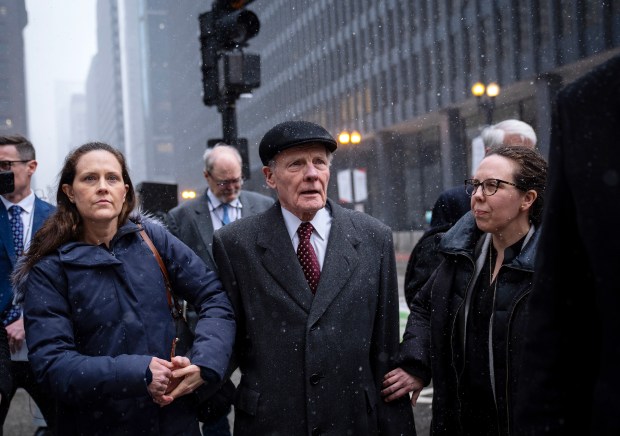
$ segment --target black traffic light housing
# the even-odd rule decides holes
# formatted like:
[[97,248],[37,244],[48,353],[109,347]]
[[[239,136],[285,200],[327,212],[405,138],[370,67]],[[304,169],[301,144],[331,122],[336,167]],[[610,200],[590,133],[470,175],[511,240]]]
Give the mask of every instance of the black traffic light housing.
[[242,49],[247,46],[247,41],[258,34],[260,27],[259,18],[252,12],[243,8],[253,0],[216,0],[211,11],[199,15],[203,81],[203,103],[208,106],[218,106],[221,112],[221,106],[230,103],[230,99],[236,100],[240,94],[249,92],[260,85],[260,56],[256,54],[243,54]]
[[[254,0],[214,0],[212,10],[199,15],[203,81],[203,103],[208,106],[216,106],[222,115],[223,142],[235,147],[239,150],[243,163],[243,176],[249,179],[248,139],[237,137],[237,127],[235,102],[240,95],[260,86],[260,58],[259,54],[244,53],[243,48],[247,46],[247,41],[257,35],[260,29],[259,18],[251,11],[243,8]],[[221,140],[209,140],[210,146]]]

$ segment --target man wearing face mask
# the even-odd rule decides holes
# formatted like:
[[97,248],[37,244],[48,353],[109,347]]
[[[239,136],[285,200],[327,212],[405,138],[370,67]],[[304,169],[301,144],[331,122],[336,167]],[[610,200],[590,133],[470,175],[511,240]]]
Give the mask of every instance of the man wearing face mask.
[[[34,147],[29,140],[20,135],[0,136],[0,170],[14,172],[14,190],[1,196],[2,206],[0,206],[0,317],[6,329],[11,353],[11,373],[13,380],[13,390],[0,402],[0,427],[4,423],[11,400],[17,388],[24,388],[32,397],[43,413],[49,427],[53,428],[53,403],[51,398],[36,381],[27,356],[28,351],[26,347],[24,325],[21,307],[13,304],[13,288],[10,282],[10,276],[18,259],[28,247],[30,240],[46,219],[54,210],[53,206],[35,196],[31,188],[31,179],[37,167]],[[44,427],[40,427],[36,434],[49,434]]]
[[[212,270],[217,271],[212,252],[213,232],[238,219],[264,211],[275,202],[272,198],[242,189],[243,184],[242,173],[242,159],[236,148],[220,143],[206,150],[203,157],[205,165],[204,174],[208,187],[204,194],[197,199],[188,201],[171,210],[167,216],[167,223],[170,231],[193,250],[207,265]],[[208,407],[223,408],[220,418],[206,417],[202,433],[207,436],[226,436],[230,434],[227,416],[231,406],[225,406],[232,398],[234,386],[229,379],[212,399]],[[187,316],[190,326],[194,327],[197,321],[195,312],[190,307]]]

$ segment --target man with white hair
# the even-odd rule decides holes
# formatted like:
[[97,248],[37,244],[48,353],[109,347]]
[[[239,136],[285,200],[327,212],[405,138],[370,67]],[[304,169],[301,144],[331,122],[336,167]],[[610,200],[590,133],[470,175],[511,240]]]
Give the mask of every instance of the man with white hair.
[[533,148],[537,145],[537,137],[532,127],[528,124],[522,121],[514,119],[508,119],[494,125],[489,126],[482,131],[481,135],[485,148],[485,153],[492,147],[500,145],[521,145]]

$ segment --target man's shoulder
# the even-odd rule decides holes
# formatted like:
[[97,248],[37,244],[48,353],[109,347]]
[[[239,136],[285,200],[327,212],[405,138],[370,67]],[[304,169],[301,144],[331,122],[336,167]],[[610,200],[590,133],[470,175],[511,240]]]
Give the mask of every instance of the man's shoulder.
[[183,214],[201,207],[205,206],[206,201],[202,194],[200,197],[190,200],[185,201],[170,210],[167,214],[176,215]]
[[267,226],[272,229],[274,225],[274,221],[278,219],[278,211],[270,207],[265,210],[253,215],[251,215],[235,221],[222,227],[214,233],[217,234],[224,238],[234,238],[261,233],[268,230],[263,227]]
[[375,231],[386,231],[391,232],[391,228],[378,219],[367,214],[366,213],[350,209],[340,206],[331,202],[330,206],[332,209],[332,215],[335,220],[339,220],[345,223],[350,222],[352,226],[361,229],[369,229]]
[[35,196],[35,208],[38,208],[37,212],[49,213],[53,212],[56,208],[54,205]]

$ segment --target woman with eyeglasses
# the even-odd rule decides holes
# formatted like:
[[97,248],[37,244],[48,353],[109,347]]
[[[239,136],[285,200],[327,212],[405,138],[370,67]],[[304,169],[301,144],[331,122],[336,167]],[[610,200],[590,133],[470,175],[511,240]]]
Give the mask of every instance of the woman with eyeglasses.
[[438,249],[444,259],[420,292],[416,295],[401,346],[400,367],[385,375],[382,394],[387,402],[412,392],[412,405],[416,404],[421,388],[433,380],[432,435],[509,435],[513,403],[519,384],[519,361],[526,318],[525,303],[532,287],[534,260],[538,243],[547,169],[547,164],[538,151],[522,146],[502,146],[489,151],[479,166],[473,179],[465,180],[465,188],[471,197],[471,212],[462,217],[441,239]]

